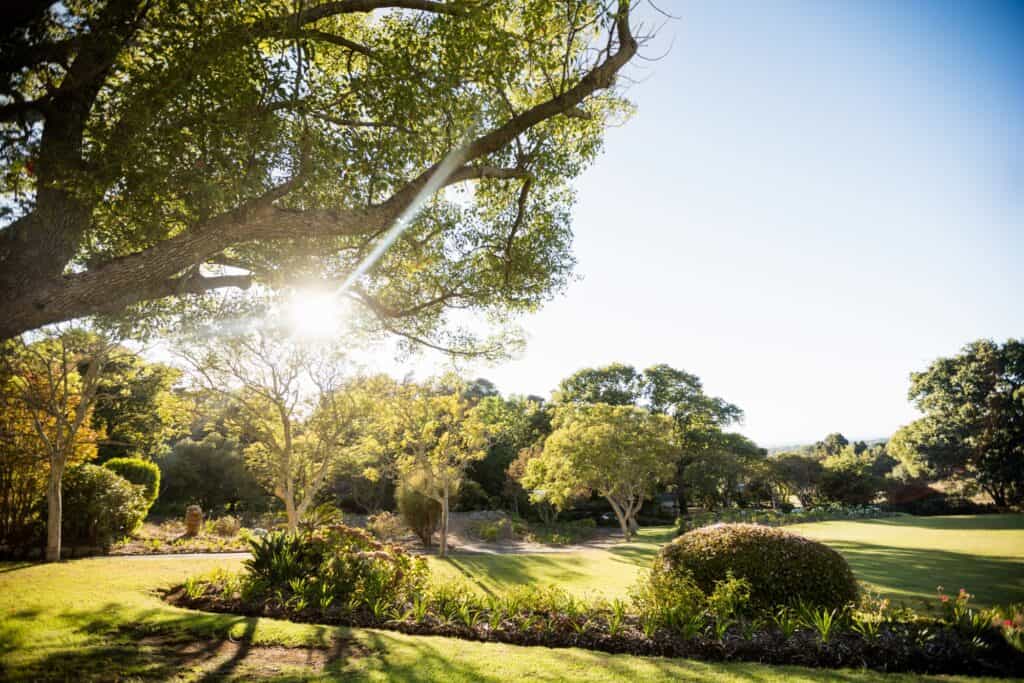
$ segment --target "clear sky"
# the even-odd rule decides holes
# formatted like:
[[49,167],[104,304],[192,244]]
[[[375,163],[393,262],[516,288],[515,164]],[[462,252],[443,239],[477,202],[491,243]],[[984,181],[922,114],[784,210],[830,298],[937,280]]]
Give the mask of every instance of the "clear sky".
[[975,339],[1024,335],[1024,4],[976,2],[659,2],[680,18],[666,25],[646,54],[656,56],[672,43],[667,56],[631,73],[641,81],[628,90],[638,112],[626,126],[609,131],[604,156],[581,178],[575,220],[579,283],[524,323],[531,340],[523,357],[502,366],[476,369],[506,392],[548,394],[561,378],[582,367],[621,361],[642,367],[661,361],[700,375],[709,391],[741,406],[748,416],[741,430],[764,446],[813,441],[834,430],[859,438],[885,436],[916,416],[906,397],[909,373]]

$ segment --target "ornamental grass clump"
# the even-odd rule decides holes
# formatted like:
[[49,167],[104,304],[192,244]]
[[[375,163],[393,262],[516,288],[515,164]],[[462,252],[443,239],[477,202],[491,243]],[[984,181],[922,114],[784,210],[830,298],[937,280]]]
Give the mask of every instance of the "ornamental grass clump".
[[714,589],[716,583],[727,579],[730,574],[749,583],[751,607],[769,612],[781,605],[800,603],[821,607],[841,609],[858,598],[858,586],[846,560],[837,552],[823,544],[777,528],[748,524],[718,524],[685,533],[662,548],[656,561],[664,566],[665,571],[689,574],[700,589],[709,595]]
[[298,608],[317,607],[324,609],[333,605],[356,614],[372,614],[374,622],[393,609],[405,608],[426,586],[427,570],[424,558],[414,557],[400,547],[382,544],[366,531],[342,525],[336,525],[295,533],[278,532],[250,541],[252,557],[245,562],[250,595],[270,599]]

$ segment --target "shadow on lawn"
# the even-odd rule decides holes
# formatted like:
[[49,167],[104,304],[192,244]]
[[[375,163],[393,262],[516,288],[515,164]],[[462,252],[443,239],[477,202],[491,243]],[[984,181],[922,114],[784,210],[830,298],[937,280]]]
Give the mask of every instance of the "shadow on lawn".
[[[558,584],[563,582],[570,583],[588,578],[589,574],[581,568],[573,568],[581,564],[581,559],[575,556],[557,554],[509,555],[477,555],[451,555],[445,560],[463,576],[468,580],[481,588],[486,594],[493,594],[492,586],[512,584]],[[538,575],[544,575],[546,579],[537,579]],[[486,578],[486,585],[481,577]]]
[[[0,669],[0,679],[10,675],[12,680],[74,680],[173,679],[186,670],[195,676],[189,680],[216,681],[237,677],[244,680],[281,675],[291,668],[310,674],[341,670],[353,659],[367,653],[366,648],[352,640],[349,629],[327,626],[315,626],[315,647],[291,647],[255,645],[253,641],[260,619],[209,613],[187,612],[168,618],[166,610],[155,609],[131,615],[135,626],[128,626],[120,604],[110,603],[94,610],[60,613],[72,633],[90,634],[90,645],[49,651],[42,658],[32,661],[23,669]],[[10,648],[5,647],[4,629],[0,626],[0,654],[18,648],[16,643]],[[11,615],[11,621],[31,619],[36,615],[21,612]],[[23,649],[31,643],[21,643]]]
[[974,594],[979,605],[1001,604],[1024,601],[1024,559],[1009,557],[978,556],[936,549],[902,548],[858,542],[836,540],[828,543],[845,556],[858,579],[874,584],[883,592],[893,592],[933,602],[939,585],[954,593],[962,587]]

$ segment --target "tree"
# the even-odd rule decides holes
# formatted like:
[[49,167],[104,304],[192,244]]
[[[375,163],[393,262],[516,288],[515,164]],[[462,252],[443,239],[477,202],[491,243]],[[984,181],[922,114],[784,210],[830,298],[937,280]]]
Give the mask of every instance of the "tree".
[[686,485],[693,500],[707,508],[729,507],[742,501],[751,489],[755,487],[764,474],[760,466],[764,463],[766,451],[744,436],[734,433],[723,433],[705,449],[692,456],[686,474]]
[[185,433],[188,411],[187,400],[171,391],[172,387],[181,377],[181,370],[159,363],[151,363],[134,354],[123,354],[109,360],[98,380],[98,391],[103,397],[94,408],[91,421],[94,428],[102,431],[107,435],[98,445],[98,462],[120,457],[138,457],[153,459],[167,448],[167,444]]
[[803,453],[793,452],[785,452],[774,456],[770,461],[771,477],[776,486],[781,489],[783,497],[797,496],[802,507],[811,507],[817,502],[819,495],[819,489],[824,469],[819,459]]
[[678,451],[671,418],[633,406],[619,406],[597,403],[582,405],[564,405],[557,410],[552,434],[545,440],[542,453],[528,462],[523,482],[525,486],[534,490],[533,498],[546,500],[557,507],[563,507],[581,488],[596,492],[609,502],[620,524],[624,536],[628,541],[638,528],[636,519],[645,498],[653,493],[658,485],[669,480],[673,476]]
[[407,384],[400,385],[384,406],[386,430],[384,449],[394,454],[396,466],[402,485],[410,487],[440,505],[440,555],[445,558],[448,549],[447,538],[451,501],[471,464],[485,457],[487,441],[485,429],[459,385],[453,390],[444,384],[459,384],[450,378],[442,378],[431,385]]
[[819,491],[822,499],[846,505],[869,505],[876,499],[883,487],[883,479],[875,473],[875,457],[867,451],[857,453],[855,446],[849,445],[836,454],[822,460],[823,471],[819,485]]
[[738,407],[719,398],[706,394],[700,380],[696,375],[662,364],[652,366],[639,373],[632,366],[614,363],[607,366],[580,370],[562,382],[554,395],[557,402],[579,404],[598,403],[645,406],[653,412],[671,416],[676,428],[679,451],[674,483],[678,506],[682,515],[687,513],[688,468],[698,459],[710,453],[720,444],[724,428],[741,420],[743,413]]
[[840,433],[831,433],[822,440],[814,444],[814,450],[821,458],[839,455],[841,451],[849,445],[848,439]]
[[891,451],[911,473],[926,473],[932,476],[947,477],[960,473],[975,477],[983,490],[1001,507],[1024,502],[1024,340],[1011,339],[1001,345],[989,340],[980,340],[966,345],[958,356],[937,359],[923,372],[912,373],[909,397],[925,416],[899,430],[890,443]]
[[540,403],[520,396],[501,397],[490,396],[480,401],[476,409],[477,416],[486,427],[489,436],[486,457],[473,463],[468,472],[470,477],[481,485],[488,495],[498,497],[506,493],[507,472],[510,465],[517,457],[521,450],[543,439],[550,431],[551,416]]
[[[284,285],[302,275],[341,279],[358,274],[349,294],[383,330],[430,345],[461,344],[443,313],[452,308],[497,313],[531,310],[566,284],[571,268],[569,214],[573,193],[570,182],[597,156],[604,127],[629,109],[613,88],[617,75],[636,53],[639,41],[630,30],[628,0],[561,0],[349,0],[274,4],[216,0],[182,6],[170,0],[55,3],[44,0],[9,18],[2,35],[0,94],[0,160],[7,225],[0,231],[0,338],[82,315],[166,312],[159,300],[197,303],[210,290]],[[356,269],[371,243],[422,206],[408,228],[373,270]],[[476,182],[463,202],[441,189]]]
[[159,461],[162,474],[162,486],[160,496],[161,508],[173,504],[181,511],[189,504],[199,504],[205,512],[211,513],[217,509],[237,513],[240,507],[248,511],[265,508],[265,502],[269,497],[260,486],[252,473],[246,466],[242,449],[236,441],[212,432],[199,441],[185,439],[175,444],[171,452]]
[[330,347],[298,343],[270,330],[260,329],[250,333],[227,337],[215,335],[182,348],[181,354],[191,365],[195,379],[208,390],[223,395],[236,410],[225,417],[234,434],[249,442],[246,452],[247,463],[259,479],[284,503],[289,531],[293,532],[348,450],[356,445],[360,435],[357,414],[362,407],[343,391],[337,355]]
[[92,430],[89,420],[96,401],[100,375],[116,344],[109,338],[77,328],[52,330],[35,342],[27,344],[20,340],[6,344],[3,350],[3,360],[7,382],[5,389],[18,405],[18,411],[28,418],[36,451],[43,454],[48,465],[47,502],[47,539],[45,556],[47,561],[58,561],[61,555],[63,510],[62,499],[62,482],[64,473],[70,463],[95,458],[96,442],[103,434]]

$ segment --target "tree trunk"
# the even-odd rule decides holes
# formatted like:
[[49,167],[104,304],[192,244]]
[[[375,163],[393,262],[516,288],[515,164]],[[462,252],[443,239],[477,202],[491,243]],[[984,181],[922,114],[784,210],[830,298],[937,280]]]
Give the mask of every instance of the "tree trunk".
[[447,557],[447,542],[449,510],[449,498],[447,488],[445,488],[441,502],[441,517],[440,540],[439,553],[440,557]]
[[63,463],[57,465],[51,461],[51,467],[47,495],[47,543],[45,557],[47,562],[59,561],[61,556],[62,538],[61,534],[62,518],[62,487]]
[[298,517],[293,494],[290,490],[286,489],[282,498],[283,498],[286,507],[287,523],[287,528],[288,532],[293,533],[297,530]]
[[610,497],[606,497],[612,508],[619,522],[624,538],[628,541],[631,537],[631,530],[626,517],[617,502]]

